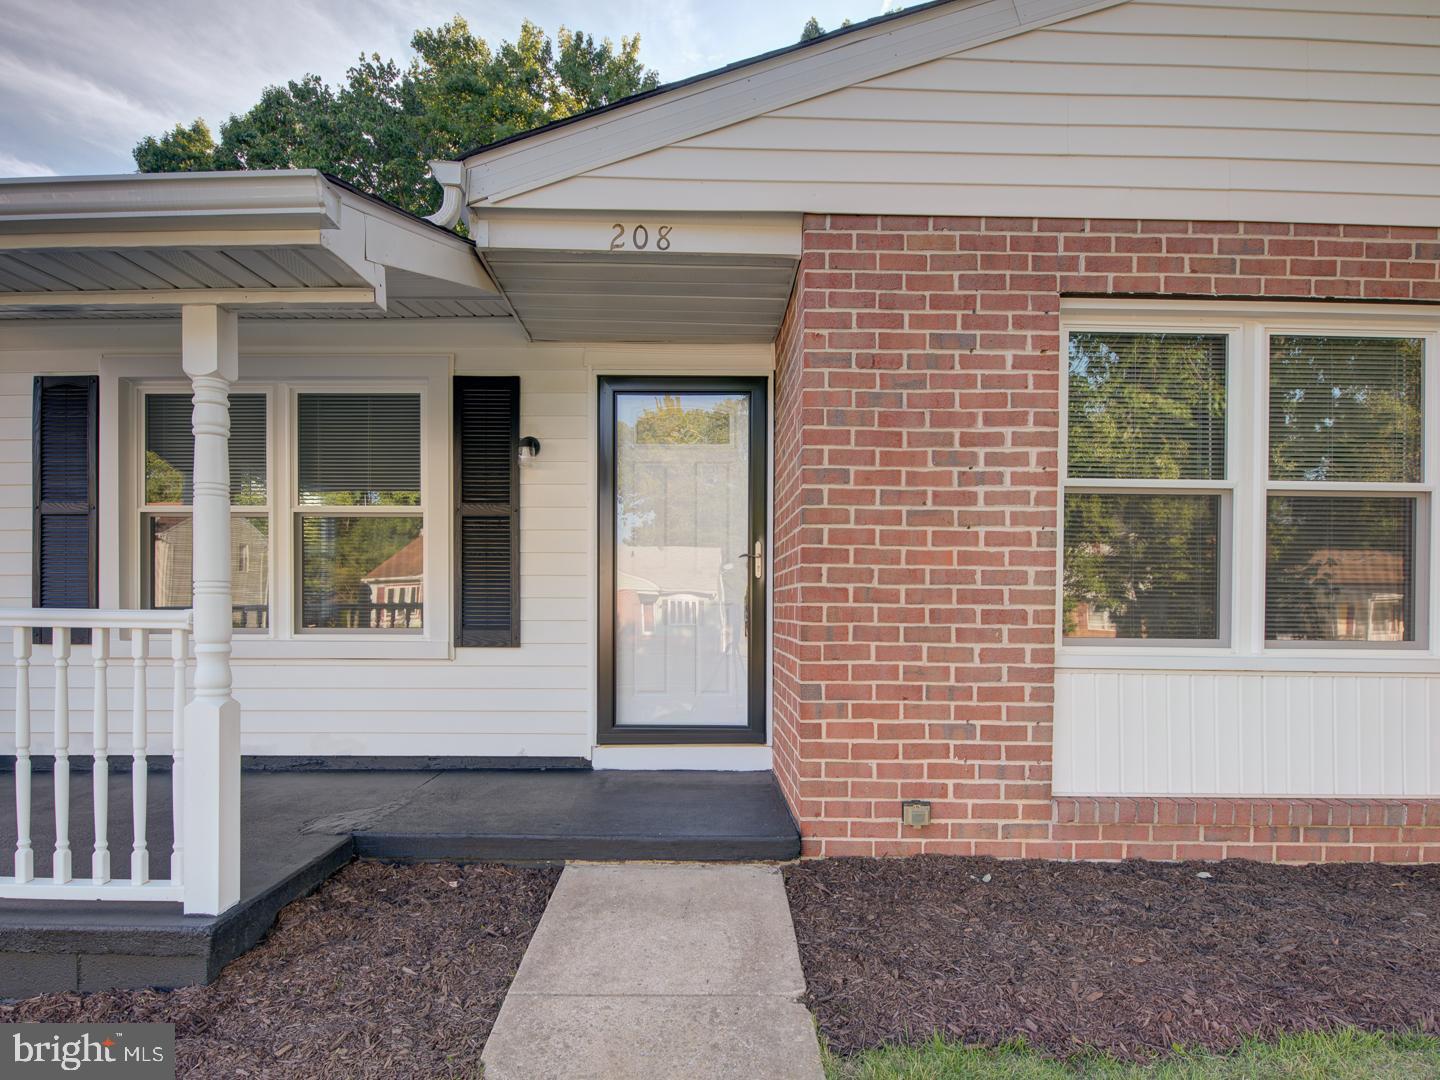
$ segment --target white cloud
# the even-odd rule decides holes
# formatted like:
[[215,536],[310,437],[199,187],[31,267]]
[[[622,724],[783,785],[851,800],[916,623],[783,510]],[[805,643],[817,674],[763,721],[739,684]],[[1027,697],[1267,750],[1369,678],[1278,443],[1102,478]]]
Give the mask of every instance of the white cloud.
[[0,150],[0,177],[26,177],[55,175],[55,170],[44,164],[22,159]]
[[408,61],[412,31],[441,24],[460,10],[476,33],[493,42],[514,38],[525,17],[552,33],[561,25],[612,39],[639,32],[643,59],[668,82],[794,42],[812,13],[828,28],[873,14],[875,0],[803,0],[789,5],[769,0],[735,0],[724,6],[699,0],[492,0],[468,9],[455,0],[178,0],[0,0],[0,143],[12,168],[40,162],[62,173],[121,172],[133,169],[129,151],[141,138],[203,116],[215,130],[224,119],[254,103],[263,87],[311,72],[335,82],[362,52]]

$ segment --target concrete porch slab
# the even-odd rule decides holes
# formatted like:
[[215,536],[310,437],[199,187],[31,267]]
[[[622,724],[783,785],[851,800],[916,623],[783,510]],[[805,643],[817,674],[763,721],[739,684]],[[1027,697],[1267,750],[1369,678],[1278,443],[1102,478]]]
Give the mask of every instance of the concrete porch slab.
[[482,1057],[488,1080],[541,1080],[582,1077],[612,1080],[689,1076],[759,1080],[818,1080],[823,1076],[814,1024],[800,999],[804,981],[781,875],[774,866],[669,865],[570,865],[563,874],[510,989]]

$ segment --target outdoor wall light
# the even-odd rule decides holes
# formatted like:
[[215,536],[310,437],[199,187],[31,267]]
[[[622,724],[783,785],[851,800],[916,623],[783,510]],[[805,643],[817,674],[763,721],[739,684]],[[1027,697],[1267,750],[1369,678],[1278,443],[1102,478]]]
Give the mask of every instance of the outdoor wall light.
[[526,436],[519,439],[518,460],[522,467],[530,465],[540,453],[541,447],[539,440],[531,436]]

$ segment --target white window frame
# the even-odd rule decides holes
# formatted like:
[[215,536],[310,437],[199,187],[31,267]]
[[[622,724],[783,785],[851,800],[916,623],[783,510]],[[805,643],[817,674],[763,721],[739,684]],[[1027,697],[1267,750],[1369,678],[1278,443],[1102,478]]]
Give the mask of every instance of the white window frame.
[[[426,386],[405,381],[360,382],[348,379],[285,383],[287,426],[285,442],[287,455],[285,493],[289,501],[285,509],[286,520],[283,525],[289,545],[288,598],[289,602],[288,637],[309,639],[328,636],[346,639],[380,637],[387,641],[424,637],[425,629],[356,629],[336,630],[300,627],[299,620],[302,600],[300,523],[305,517],[354,519],[384,517],[419,518],[426,532],[430,524],[429,505],[435,497],[424,468],[426,416]],[[301,502],[299,495],[299,397],[310,393],[332,395],[365,394],[412,394],[420,396],[421,454],[421,485],[419,505],[337,505]],[[430,592],[435,591],[426,565],[422,570],[422,585],[431,584]],[[430,604],[427,597],[421,622],[428,624]]]
[[[1440,312],[1399,306],[1308,303],[1130,301],[1099,298],[1063,302],[1060,331],[1060,415],[1056,605],[1057,668],[1125,670],[1226,670],[1301,672],[1440,673],[1440,533],[1437,528],[1437,483],[1440,479]],[[1064,509],[1066,493],[1081,490],[1174,490],[1222,487],[1230,492],[1228,535],[1221,538],[1221,643],[1078,641],[1064,638]],[[1230,342],[1227,364],[1226,481],[1117,481],[1068,478],[1068,342],[1071,331],[1123,331],[1228,334]],[[1266,501],[1270,493],[1298,488],[1310,493],[1346,490],[1417,497],[1415,608],[1418,640],[1414,645],[1266,642],[1264,630]],[[1424,338],[1423,474],[1420,483],[1352,485],[1270,481],[1268,340],[1274,334]]]
[[[1408,335],[1398,331],[1348,327],[1316,329],[1299,322],[1264,323],[1262,337],[1256,342],[1258,365],[1263,369],[1265,398],[1259,421],[1262,428],[1263,490],[1259,491],[1256,512],[1260,515],[1262,530],[1268,521],[1268,497],[1293,493],[1296,497],[1361,496],[1412,498],[1416,503],[1415,526],[1414,641],[1401,643],[1264,641],[1263,605],[1258,633],[1266,650],[1311,652],[1320,647],[1335,651],[1426,652],[1432,632],[1431,605],[1425,603],[1432,575],[1423,554],[1432,548],[1436,464],[1432,456],[1435,449],[1433,405],[1436,333]],[[1424,343],[1424,363],[1422,369],[1422,473],[1420,482],[1280,481],[1269,477],[1269,396],[1270,392],[1269,345],[1274,336],[1314,337],[1322,334],[1358,338],[1420,337]]]
[[[451,356],[373,355],[346,353],[293,356],[240,356],[240,373],[231,393],[267,393],[267,484],[270,570],[268,631],[235,631],[232,648],[236,660],[388,660],[446,659],[453,656],[451,537]],[[423,578],[426,588],[423,630],[331,631],[298,628],[298,420],[295,397],[302,392],[419,393],[421,400],[421,516],[423,531]],[[142,506],[144,453],[143,396],[148,393],[190,393],[188,381],[178,378],[179,357],[105,357],[101,359],[101,535],[121,538],[109,553],[102,544],[101,603],[103,607],[134,608],[142,607],[143,559],[148,557],[142,535],[143,514],[175,509]],[[376,508],[336,507],[338,516],[377,512]],[[236,514],[259,508],[236,507]]]
[[[1201,334],[1226,337],[1226,391],[1224,451],[1225,475],[1217,479],[1148,479],[1140,478],[1068,477],[1068,344],[1070,332],[1100,331],[1119,332],[1125,329],[1119,325],[1093,325],[1088,321],[1062,327],[1061,417],[1062,429],[1060,468],[1062,489],[1059,504],[1061,555],[1063,559],[1063,529],[1066,493],[1180,495],[1218,497],[1217,528],[1217,633],[1215,638],[1190,640],[1178,639],[1091,639],[1084,647],[1107,651],[1117,649],[1226,649],[1231,639],[1235,596],[1224,584],[1234,576],[1230,571],[1233,554],[1234,519],[1237,424],[1232,404],[1237,397],[1236,362],[1241,326],[1212,323],[1203,328],[1182,323],[1148,325],[1138,329],[1146,333]],[[1060,639],[1063,642],[1063,572],[1061,584]]]

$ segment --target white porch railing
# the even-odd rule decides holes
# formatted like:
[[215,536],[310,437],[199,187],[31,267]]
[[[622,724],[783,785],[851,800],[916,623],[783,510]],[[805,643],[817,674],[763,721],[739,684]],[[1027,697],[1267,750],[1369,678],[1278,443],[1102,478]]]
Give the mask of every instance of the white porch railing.
[[[15,674],[14,729],[16,842],[13,876],[0,877],[0,897],[51,900],[183,900],[184,717],[192,617],[191,611],[130,611],[28,609],[0,611],[0,627],[12,631]],[[94,673],[91,715],[94,840],[91,877],[77,880],[72,874],[70,813],[72,717],[70,697],[73,630],[90,630],[89,658]],[[133,841],[127,876],[113,877],[108,839],[109,825],[110,666],[121,659],[113,655],[126,632],[132,676],[131,720]],[[148,839],[149,669],[165,663],[171,666],[172,767],[171,798],[174,845],[169,879],[152,879]],[[51,876],[36,878],[32,834],[32,757],[35,752],[32,709],[33,630],[51,630],[48,661],[53,670],[53,722],[48,743],[54,757],[53,782],[55,837]],[[169,633],[170,658],[153,663],[149,654],[151,633]]]

